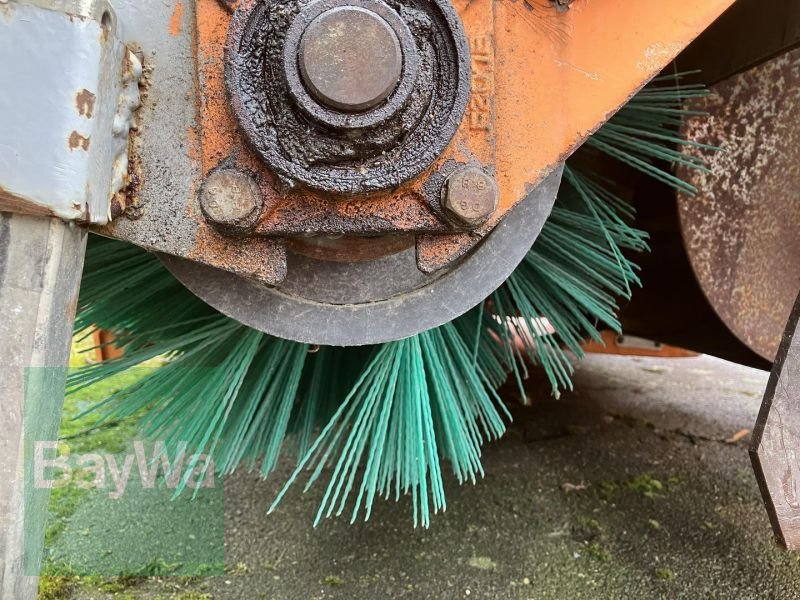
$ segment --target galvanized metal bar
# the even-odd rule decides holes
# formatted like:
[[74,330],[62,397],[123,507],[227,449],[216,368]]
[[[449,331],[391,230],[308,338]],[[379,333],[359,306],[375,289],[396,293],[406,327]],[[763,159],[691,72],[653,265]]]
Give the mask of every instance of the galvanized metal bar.
[[121,41],[121,28],[107,0],[8,0],[0,3],[0,56],[13,57],[0,65],[0,126],[0,210],[102,224],[111,218],[111,200],[128,182],[128,157],[129,133],[139,101],[138,83],[142,65]]
[[39,439],[56,439],[63,401],[65,377],[86,241],[86,231],[57,219],[0,213],[0,396],[2,403],[0,414],[0,598],[20,600],[36,599],[38,578],[29,574],[37,572],[41,561],[48,492],[33,494],[26,488],[25,439],[26,416],[34,419]]

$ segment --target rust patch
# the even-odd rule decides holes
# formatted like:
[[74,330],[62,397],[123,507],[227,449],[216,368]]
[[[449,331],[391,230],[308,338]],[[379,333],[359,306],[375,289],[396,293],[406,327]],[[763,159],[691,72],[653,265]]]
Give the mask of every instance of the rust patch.
[[170,36],[176,37],[180,35],[182,26],[182,20],[184,9],[183,3],[179,1],[175,3],[175,7],[170,20]]
[[[224,50],[230,16],[224,3],[214,0],[199,0],[197,4],[197,61],[200,73],[200,125],[196,133],[202,170],[207,173],[222,163],[257,174],[264,199],[264,208],[256,234],[264,236],[298,236],[311,231],[324,234],[353,234],[357,235],[411,232],[452,232],[455,227],[439,214],[440,189],[446,175],[458,164],[484,164],[491,172],[494,159],[493,109],[491,103],[483,103],[484,113],[471,121],[464,120],[450,145],[432,167],[417,179],[396,189],[356,197],[327,195],[299,187],[290,188],[267,169],[262,161],[248,146],[240,134],[226,95],[224,80]],[[487,99],[491,96],[492,56],[492,10],[488,4],[479,11],[477,5],[462,12],[467,32],[482,64],[477,88]],[[353,261],[365,255],[360,244],[346,244]],[[190,154],[194,156],[194,132],[190,132]],[[343,246],[335,254],[340,261],[347,251]],[[485,227],[490,230],[502,216],[499,210],[497,218]],[[429,179],[432,185],[424,185]]]
[[768,360],[773,360],[800,285],[800,204],[797,200],[800,189],[800,50],[795,50],[760,66],[730,78],[714,86],[711,95],[692,103],[690,108],[706,112],[709,116],[688,121],[683,134],[689,141],[721,147],[716,154],[701,147],[687,146],[683,152],[704,158],[709,165],[709,172],[679,168],[678,174],[701,191],[695,198],[680,193],[678,200],[682,231],[687,252],[697,278],[712,307],[726,325],[743,343]]
[[415,239],[413,235],[407,234],[362,237],[348,236],[315,236],[307,238],[291,238],[287,240],[287,248],[294,253],[310,257],[317,260],[337,262],[351,262],[372,261],[414,247]]
[[[123,216],[131,220],[139,219],[145,213],[139,192],[142,180],[142,167],[140,133],[139,128],[132,128],[129,133],[128,154],[128,162],[126,180],[122,188],[111,200],[111,216],[112,220]],[[142,76],[139,82],[139,90],[141,103],[136,112],[136,122],[140,122],[140,116],[145,106],[145,102],[149,95],[153,66],[145,59],[144,54],[138,46],[128,45],[128,49],[137,56],[142,64]],[[123,69],[131,69],[131,67],[127,52],[123,59]]]
[[112,219],[122,216],[135,221],[143,215],[143,208],[139,193],[142,177],[141,178],[142,166],[138,129],[132,129],[129,136],[127,180],[126,184],[112,199],[111,205]]
[[479,234],[468,232],[455,234],[435,235],[429,235],[425,234],[418,236],[416,246],[417,266],[423,273],[432,273],[449,265],[466,254],[476,246],[482,238]]
[[[104,18],[101,22],[101,31],[100,38],[103,45],[108,44],[109,39],[110,27],[110,23]],[[104,17],[108,13],[104,13]]]
[[59,215],[49,207],[43,206],[28,198],[12,192],[0,187],[0,212],[6,212],[41,217],[57,217],[80,224],[88,224],[91,222],[88,207],[79,202],[73,202],[72,207],[76,212],[65,218],[63,215]]
[[96,99],[96,95],[88,90],[84,89],[76,94],[76,106],[79,114],[89,119],[92,119]]
[[398,192],[392,195],[382,195],[376,198],[371,197],[339,198],[304,191],[290,193],[282,198],[276,198],[277,204],[263,219],[256,230],[262,235],[296,235],[311,231],[322,233],[388,233],[404,231],[445,231],[450,228],[434,215],[419,194],[412,192]]
[[73,131],[68,139],[68,145],[70,150],[74,150],[81,149],[85,151],[88,151],[91,142],[89,137],[85,137],[80,134],[76,131]]
[[13,193],[0,187],[0,212],[6,212],[30,215],[35,216],[54,216],[54,214],[49,208],[39,205],[24,197]]
[[123,215],[127,208],[127,199],[125,191],[120,191],[115,194],[111,201],[110,212],[112,220],[117,218]]
[[285,246],[283,240],[264,238],[239,238],[221,234],[202,222],[198,227],[194,246],[187,255],[187,258],[224,269],[244,277],[257,279],[271,285],[276,285],[285,278],[287,266]]
[[74,320],[77,310],[79,298],[78,290],[71,297],[69,303],[65,306],[64,315],[65,322],[70,322]]
[[[132,73],[133,69],[133,65],[130,54],[134,52],[132,50],[129,52],[125,52],[122,59],[122,74],[128,74]],[[137,58],[141,58],[138,55]]]

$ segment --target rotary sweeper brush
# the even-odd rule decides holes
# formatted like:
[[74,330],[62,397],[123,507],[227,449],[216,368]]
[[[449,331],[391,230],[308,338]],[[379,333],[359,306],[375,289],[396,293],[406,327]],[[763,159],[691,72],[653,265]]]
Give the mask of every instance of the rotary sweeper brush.
[[[375,495],[398,497],[401,491],[413,495],[415,521],[428,526],[430,513],[445,509],[440,456],[461,482],[474,481],[481,474],[480,449],[482,442],[502,436],[509,414],[494,391],[511,375],[521,388],[527,362],[541,366],[555,393],[571,384],[568,351],[580,356],[583,338],[600,339],[600,326],[619,331],[615,298],[628,298],[639,281],[636,266],[622,252],[647,250],[647,234],[630,226],[632,208],[610,190],[613,184],[586,173],[581,160],[594,161],[593,149],[691,192],[692,188],[650,162],[654,156],[702,169],[702,163],[672,148],[680,142],[675,130],[684,100],[706,95],[702,86],[682,85],[677,77],[652,82],[603,126],[565,167],[546,222],[527,224],[542,229],[535,243],[496,248],[487,241],[465,260],[475,269],[500,269],[513,252],[522,251],[506,281],[490,285],[490,297],[451,321],[429,329],[415,322],[401,340],[362,345],[386,337],[385,328],[404,325],[374,317],[361,325],[368,337],[351,338],[354,348],[327,344],[321,321],[311,333],[289,333],[298,342],[252,328],[217,311],[180,284],[190,280],[212,282],[213,270],[194,280],[195,265],[149,254],[131,245],[96,236],[90,239],[76,327],[88,335],[98,326],[115,332],[114,344],[124,356],[81,369],[70,378],[68,389],[76,391],[159,356],[170,356],[166,364],[98,405],[104,419],[125,418],[145,410],[144,430],[174,450],[186,441],[197,453],[212,456],[219,472],[230,473],[242,463],[266,476],[275,468],[285,438],[301,458],[295,477],[313,466],[312,482],[330,465],[328,495],[316,518],[344,512],[350,493],[359,495],[352,509],[352,520],[363,507],[368,515]],[[243,292],[229,280],[215,289],[222,293],[250,294],[257,304],[275,289],[251,285]],[[369,288],[375,277],[362,269],[379,267],[390,277],[396,270],[385,260],[356,263]],[[328,316],[329,329],[353,337],[359,325],[345,317],[341,331],[336,316]],[[289,322],[302,332],[314,318],[299,312]],[[392,309],[397,321],[405,319],[401,295]],[[432,303],[442,287],[422,288]],[[321,311],[359,310],[349,305],[332,305]],[[325,245],[337,246],[343,237],[323,237]],[[498,272],[482,277],[476,270],[473,281],[494,280]],[[440,302],[456,296],[452,286]],[[450,285],[462,284],[456,270]],[[333,278],[345,287],[347,277]],[[399,283],[378,279],[380,285]]]
[[[67,384],[72,392],[160,356],[165,365],[93,408],[103,420],[145,412],[142,427],[173,450],[188,442],[194,461],[228,474],[241,465],[269,475],[283,449],[298,454],[295,479],[328,482],[317,520],[340,513],[368,516],[375,498],[412,496],[415,522],[428,526],[431,513],[444,510],[443,472],[450,469],[462,483],[481,477],[481,445],[502,435],[510,417],[496,391],[508,378],[521,386],[531,364],[540,368],[555,393],[570,386],[570,355],[580,356],[585,338],[601,341],[600,329],[621,330],[616,304],[641,284],[634,259],[648,248],[648,235],[634,225],[634,206],[645,195],[678,190],[685,205],[709,176],[719,139],[704,139],[683,121],[709,111],[705,88],[672,63],[676,56],[729,6],[733,0],[594,1],[490,0],[196,0],[185,2],[10,0],[0,7],[0,53],[18,58],[0,67],[0,115],[0,207],[3,211],[3,330],[25,365],[64,365],[77,303],[76,331],[109,330],[123,355],[72,374]],[[42,424],[55,427],[64,380],[55,376],[39,390],[54,412]],[[11,274],[35,264],[44,274],[17,296]],[[2,383],[7,396],[22,401],[23,378],[18,373]],[[91,227],[80,300],[76,300],[86,238],[79,224]],[[626,330],[645,330],[650,321],[622,316]],[[743,347],[744,362],[756,359]]]

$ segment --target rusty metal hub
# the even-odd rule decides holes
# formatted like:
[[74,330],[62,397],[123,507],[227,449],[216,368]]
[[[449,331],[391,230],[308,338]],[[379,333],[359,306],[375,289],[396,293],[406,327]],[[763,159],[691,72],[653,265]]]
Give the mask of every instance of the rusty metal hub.
[[419,175],[435,161],[450,142],[462,120],[470,90],[470,63],[466,39],[459,18],[447,0],[415,0],[392,5],[378,0],[319,0],[304,4],[289,0],[241,4],[232,17],[226,48],[225,65],[226,86],[239,126],[258,155],[289,184],[300,183],[319,191],[341,194],[359,194],[393,188]]
[[384,19],[376,13],[359,7],[345,6],[329,10],[318,16],[303,32],[297,58],[292,49],[285,49],[285,64],[287,79],[293,81],[295,67],[298,63],[303,82],[315,99],[330,108],[350,112],[359,112],[375,107],[387,98],[397,86],[403,67],[403,54],[398,36]]
[[551,210],[561,179],[561,167],[534,189],[486,238],[468,258],[435,273],[423,273],[417,268],[414,248],[409,248],[375,260],[351,262],[331,262],[327,255],[322,258],[289,252],[286,278],[275,286],[267,286],[231,273],[172,256],[162,255],[161,260],[182,283],[217,310],[245,324],[275,336],[313,344],[348,346],[380,343],[403,338],[450,321],[473,307],[503,283],[523,258],[541,230]]

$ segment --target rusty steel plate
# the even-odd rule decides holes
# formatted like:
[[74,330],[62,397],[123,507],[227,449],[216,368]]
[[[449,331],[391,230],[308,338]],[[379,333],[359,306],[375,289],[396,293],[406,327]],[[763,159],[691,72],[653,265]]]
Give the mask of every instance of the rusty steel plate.
[[745,344],[758,354],[771,361],[775,358],[783,331],[800,287],[800,50],[796,50],[715,85],[710,96],[692,103],[691,108],[706,112],[709,116],[689,120],[684,129],[684,136],[692,142],[719,146],[720,152],[687,146],[686,152],[703,156],[710,165],[710,173],[680,169],[678,174],[701,190],[697,196],[679,195],[678,203],[682,230],[688,254],[698,280],[711,305],[730,330]]

